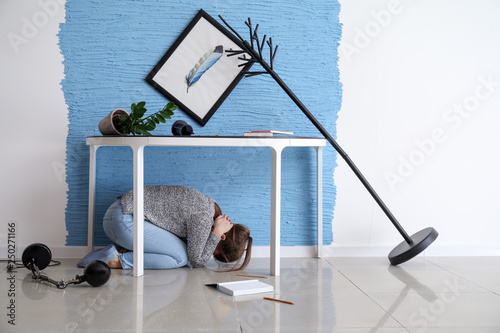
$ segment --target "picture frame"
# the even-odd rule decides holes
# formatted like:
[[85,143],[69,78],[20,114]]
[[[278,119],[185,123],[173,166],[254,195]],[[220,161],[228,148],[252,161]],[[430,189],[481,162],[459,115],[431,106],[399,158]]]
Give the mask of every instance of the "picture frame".
[[171,101],[202,126],[204,126],[251,67],[249,63],[239,60],[237,56],[227,57],[226,50],[242,50],[241,41],[201,8],[190,23],[147,76],[145,80],[153,87]]

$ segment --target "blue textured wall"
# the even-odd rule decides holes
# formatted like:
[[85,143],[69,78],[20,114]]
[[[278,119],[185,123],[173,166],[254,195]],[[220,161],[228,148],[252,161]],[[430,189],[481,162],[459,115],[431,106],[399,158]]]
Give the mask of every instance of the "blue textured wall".
[[[244,22],[248,17],[260,24],[259,33],[270,35],[279,46],[274,69],[331,134],[335,136],[335,124],[341,101],[341,87],[337,63],[337,49],[341,34],[339,19],[340,4],[336,1],[312,0],[307,1],[283,0],[252,2],[240,0],[226,1],[211,0],[201,1],[82,1],[68,0],[66,6],[66,22],[61,25],[60,44],[64,56],[65,76],[62,85],[69,110],[69,132],[67,142],[67,180],[69,188],[66,216],[67,245],[85,245],[87,236],[88,172],[88,148],[85,144],[85,137],[98,134],[97,123],[114,108],[121,107],[128,109],[131,103],[145,100],[149,111],[157,111],[168,101],[143,80],[201,8],[218,20],[219,13],[246,38],[247,30]],[[270,155],[269,149],[197,148],[164,148],[150,147],[145,150],[145,184],[178,184],[195,188],[214,198],[234,222],[249,225],[256,245],[269,245]],[[196,135],[241,135],[246,131],[260,129],[276,129],[291,130],[300,136],[322,136],[270,76],[259,76],[242,80],[206,125],[201,128],[179,109],[170,122],[157,128],[153,134],[169,136],[171,123],[180,118],[193,125]],[[315,151],[311,148],[289,148],[283,152],[282,223],[282,245],[315,245]],[[98,150],[96,209],[96,244],[102,245],[108,242],[101,225],[102,217],[114,199],[132,188],[132,153],[130,149],[102,147]],[[327,147],[324,157],[324,243],[332,243],[331,227],[336,192],[333,180],[336,155],[332,147]]]

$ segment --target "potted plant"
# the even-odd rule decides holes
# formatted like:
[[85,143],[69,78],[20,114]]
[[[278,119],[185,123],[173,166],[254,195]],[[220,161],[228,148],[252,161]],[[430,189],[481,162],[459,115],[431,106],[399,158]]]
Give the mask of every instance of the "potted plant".
[[172,101],[157,112],[146,117],[144,117],[147,110],[145,107],[146,102],[142,101],[141,102],[132,104],[130,115],[126,110],[118,108],[112,111],[103,119],[99,122],[99,130],[104,135],[153,135],[149,132],[154,130],[159,123],[166,123],[166,119],[170,119],[174,112],[172,112],[178,108]]

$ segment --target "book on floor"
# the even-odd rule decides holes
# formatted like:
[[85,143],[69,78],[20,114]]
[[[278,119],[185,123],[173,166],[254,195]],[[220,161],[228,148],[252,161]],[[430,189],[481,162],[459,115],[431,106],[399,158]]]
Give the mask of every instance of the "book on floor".
[[274,291],[273,286],[262,282],[258,280],[241,280],[243,281],[221,282],[223,283],[206,284],[206,286],[213,287],[222,292],[232,296],[237,296],[254,294],[263,293],[269,293]]

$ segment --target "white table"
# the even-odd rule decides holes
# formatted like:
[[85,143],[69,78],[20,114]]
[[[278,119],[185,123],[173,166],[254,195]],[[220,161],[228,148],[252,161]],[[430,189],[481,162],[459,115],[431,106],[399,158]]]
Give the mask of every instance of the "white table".
[[94,216],[96,171],[96,153],[98,148],[102,146],[127,146],[133,149],[133,186],[134,208],[134,261],[133,276],[140,276],[144,275],[144,234],[143,213],[144,161],[143,154],[145,146],[186,147],[269,147],[272,153],[271,184],[271,257],[270,274],[276,276],[280,274],[280,229],[281,195],[281,151],[287,147],[314,147],[317,153],[317,255],[321,258],[322,248],[322,183],[322,148],[327,145],[324,138],[278,136],[272,137],[255,137],[191,136],[187,137],[173,136],[89,136],[86,141],[90,148],[88,226],[88,244],[89,250],[93,250],[93,238]]

